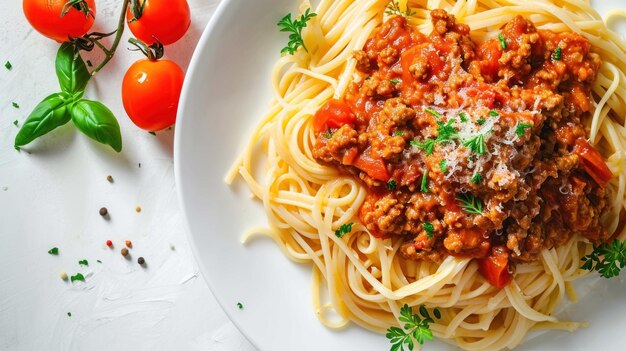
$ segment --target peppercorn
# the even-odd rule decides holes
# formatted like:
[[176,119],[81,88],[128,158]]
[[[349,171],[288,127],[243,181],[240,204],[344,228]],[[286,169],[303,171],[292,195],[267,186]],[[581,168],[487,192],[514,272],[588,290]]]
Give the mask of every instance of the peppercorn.
[[143,257],[139,257],[137,261],[139,265],[144,265],[145,263],[145,259]]
[[113,244],[111,240],[107,240],[106,243],[106,244],[108,247],[112,247],[113,245]]
[[99,214],[103,217],[104,217],[108,215],[108,211],[106,207],[103,207],[99,210]]
[[122,256],[126,256],[125,257],[127,256],[129,252],[127,248],[123,248],[121,251]]
[[108,182],[113,183],[113,181],[114,181],[112,176],[110,175],[108,175],[106,179],[107,179]]
[[68,280],[68,276],[66,272],[61,272],[60,274],[60,278],[65,281]]
[[139,211],[140,213],[142,209],[138,204],[135,209],[135,211],[139,213]]
[[132,242],[130,240],[126,240],[125,243],[125,244],[128,248],[132,248]]

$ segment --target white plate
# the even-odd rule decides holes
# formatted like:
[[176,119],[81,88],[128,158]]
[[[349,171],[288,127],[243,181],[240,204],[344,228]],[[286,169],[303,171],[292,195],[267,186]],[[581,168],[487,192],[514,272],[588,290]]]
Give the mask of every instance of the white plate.
[[[241,180],[228,188],[222,180],[234,159],[242,150],[248,137],[271,99],[270,70],[287,38],[277,30],[276,23],[284,14],[297,10],[297,0],[224,0],[201,38],[189,68],[182,95],[175,139],[175,169],[180,199],[197,258],[204,276],[215,296],[231,319],[252,343],[262,351],[350,350],[371,351],[389,350],[386,337],[353,326],[341,331],[331,331],[322,326],[314,315],[311,294],[311,266],[290,262],[270,239],[257,240],[247,247],[239,242],[243,232],[250,227],[267,223],[260,204],[250,200],[248,190]],[[601,281],[578,305],[568,307],[561,317],[573,320],[591,322],[591,327],[572,333],[553,331],[537,337],[523,345],[517,350],[589,350],[599,346],[605,351],[626,350],[626,318],[626,284],[618,279]],[[624,5],[622,0],[598,1],[600,12]],[[454,349],[440,342],[433,342],[426,345],[425,350],[450,350]],[[238,301],[244,305],[243,311],[237,308]]]

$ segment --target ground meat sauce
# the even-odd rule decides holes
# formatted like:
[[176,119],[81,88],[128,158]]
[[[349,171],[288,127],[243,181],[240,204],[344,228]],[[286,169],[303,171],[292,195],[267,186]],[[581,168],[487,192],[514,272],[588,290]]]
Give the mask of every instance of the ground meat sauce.
[[[586,142],[587,132],[580,119],[588,117],[591,106],[590,89],[602,61],[585,38],[575,33],[538,30],[528,19],[518,16],[502,28],[497,37],[480,43],[472,41],[469,28],[441,9],[430,12],[434,30],[426,37],[400,16],[391,17],[374,32],[362,50],[354,53],[358,73],[348,90],[344,100],[331,100],[315,114],[314,127],[317,134],[313,155],[321,163],[332,165],[358,176],[370,189],[358,216],[370,232],[377,237],[403,236],[405,240],[400,252],[409,259],[440,261],[448,255],[481,259],[481,271],[496,287],[508,284],[514,263],[537,260],[542,249],[562,245],[577,232],[597,243],[608,240],[609,235],[599,222],[600,215],[609,205],[604,186],[612,176],[600,154]],[[474,204],[469,208],[460,199]]]

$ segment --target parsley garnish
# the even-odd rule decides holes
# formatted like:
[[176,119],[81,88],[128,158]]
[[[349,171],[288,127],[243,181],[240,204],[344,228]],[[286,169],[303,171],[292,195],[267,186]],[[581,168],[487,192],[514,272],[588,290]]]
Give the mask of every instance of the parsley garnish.
[[18,120],[16,120],[12,123],[16,126],[18,126],[18,122],[19,124]]
[[96,259],[97,262],[101,264],[102,262],[102,261],[98,259],[97,261]]
[[78,261],[79,265],[83,265],[88,266],[89,264],[87,260],[86,259],[82,259],[84,260],[80,260],[79,263]]
[[330,139],[333,135],[333,133],[331,129],[329,128],[327,128],[327,132],[322,134],[326,139]]
[[498,112],[494,110],[490,110],[489,113],[489,115],[495,117],[499,116],[499,113]]
[[428,238],[432,238],[434,234],[434,227],[432,223],[428,222],[424,222],[423,225],[424,230],[426,231],[427,235]]
[[70,317],[72,316],[71,312],[67,312],[67,316]]
[[592,253],[583,257],[582,260],[584,263],[581,268],[591,271],[594,270],[598,271],[602,277],[607,278],[617,277],[620,273],[620,270],[626,266],[626,242],[617,240],[615,240],[611,243],[606,243],[595,248]]
[[281,50],[281,54],[283,55],[287,53],[293,55],[301,45],[307,53],[308,51],[305,45],[302,36],[302,29],[307,27],[307,22],[313,17],[317,16],[317,14],[310,12],[310,7],[301,15],[299,19],[292,19],[291,13],[288,14],[281,19],[277,24],[281,32],[290,32],[288,45]]
[[428,169],[425,169],[422,179],[421,184],[421,191],[425,193],[427,193],[429,192],[428,183]]
[[464,123],[468,121],[467,114],[465,112],[461,112],[459,115],[460,121]]
[[[438,126],[438,137],[435,139],[426,139],[421,142],[415,141],[411,141],[410,144],[419,148],[426,151],[427,156],[433,154],[435,143],[444,143],[449,141],[457,137],[458,133],[456,129],[451,124],[455,121],[452,119],[450,119],[445,123],[441,121],[437,121]],[[433,112],[438,114],[435,110]]]
[[411,16],[415,15],[416,13],[415,11],[411,11],[407,4],[406,11],[401,11],[400,8],[398,1],[391,1],[388,5],[386,9],[385,14],[390,15],[397,15],[405,17],[405,18]]
[[559,47],[557,47],[554,52],[552,56],[553,59],[559,61],[557,60],[561,60],[562,54],[562,49]]
[[18,108],[19,110],[20,107],[18,103],[14,102],[12,102],[12,106],[15,108]]
[[80,273],[78,273],[75,275],[70,277],[71,282],[78,281],[83,281],[84,283],[85,279],[84,276]]
[[477,120],[477,123],[482,126],[486,121],[486,119],[482,118],[481,118]]
[[395,180],[391,179],[392,180],[389,180],[387,184],[387,188],[390,190],[394,190],[396,188],[397,184]]
[[[405,324],[403,328],[393,326],[388,328],[386,336],[392,345],[390,351],[404,351],[406,345],[409,350],[414,350],[415,342],[422,344],[427,340],[433,340],[433,335],[429,325],[434,322],[424,305],[419,305],[419,312],[423,319],[418,315],[413,313],[413,309],[406,304],[401,308],[399,321]],[[433,311],[434,317],[438,319],[442,317],[439,310],[435,308]]]
[[11,65],[10,61],[6,61],[5,65],[4,65],[7,70],[11,70],[12,68],[12,63]]
[[482,177],[480,173],[476,173],[472,176],[471,181],[471,182],[475,184],[479,184],[482,180]]
[[339,238],[341,238],[346,234],[351,232],[353,223],[349,223],[347,224],[343,224],[335,231],[335,235]]
[[486,143],[484,139],[484,134],[479,134],[467,140],[463,143],[463,145],[469,148],[474,152],[479,155],[484,155],[487,151]]
[[507,46],[505,38],[503,34],[501,32],[498,36],[499,41],[501,46],[503,50],[507,48]]
[[447,161],[448,160],[444,159],[443,160],[439,162],[439,166],[443,174],[447,172]]
[[394,132],[394,136],[401,136],[405,133],[401,130],[398,130]]
[[516,134],[521,137],[525,135],[525,130],[533,127],[533,124],[519,123],[519,121],[516,127]]
[[478,200],[471,194],[458,194],[456,197],[461,203],[460,207],[468,214],[482,214],[483,212],[482,203]]
[[48,252],[49,254],[56,255],[58,254],[59,250],[57,247],[55,247],[51,248]]
[[441,118],[441,114],[438,112],[434,110],[429,108],[425,108],[425,112],[426,112],[438,118]]
[[237,306],[241,311],[243,308],[243,304],[241,302],[237,302]]
[[400,82],[399,79],[395,79],[396,78],[388,80],[393,84],[395,85],[399,83]]

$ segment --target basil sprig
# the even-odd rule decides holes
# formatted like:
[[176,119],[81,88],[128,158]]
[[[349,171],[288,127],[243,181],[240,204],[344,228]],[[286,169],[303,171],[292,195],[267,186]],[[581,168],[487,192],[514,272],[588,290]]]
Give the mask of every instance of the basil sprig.
[[85,63],[75,47],[69,43],[63,43],[58,51],[55,64],[56,72],[62,92],[50,95],[37,105],[26,120],[16,136],[14,144],[17,149],[61,126],[72,120],[78,129],[89,137],[101,143],[111,146],[115,151],[120,152],[122,148],[122,140],[119,125],[114,115],[106,106],[99,102],[82,99],[86,87],[91,77]]

